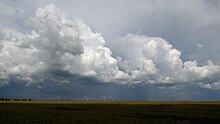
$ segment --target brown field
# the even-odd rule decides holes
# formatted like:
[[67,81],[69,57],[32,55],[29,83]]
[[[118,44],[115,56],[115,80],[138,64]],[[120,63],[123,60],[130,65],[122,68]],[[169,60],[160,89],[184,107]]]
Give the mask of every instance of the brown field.
[[67,101],[56,102],[58,101],[0,101],[0,105],[2,103],[13,103],[20,104],[18,103],[25,104],[132,104],[136,105],[134,104],[145,105],[152,105],[171,104],[175,105],[180,104],[185,105],[189,104],[190,105],[195,104],[202,105],[200,104],[207,105],[205,104],[210,105],[220,105],[220,101],[203,101],[187,102],[188,101],[184,102],[180,101],[180,102],[152,102],[153,101],[145,102],[141,102],[137,101],[139,102],[131,101],[121,101],[123,102],[115,101],[105,101],[107,102],[100,101],[102,102],[94,101],[81,101],[77,102]]
[[22,124],[49,124],[78,123],[89,124],[93,123],[95,124],[100,123],[115,124],[119,123],[124,124],[149,124],[201,124],[219,124],[220,120],[220,102],[65,102],[43,101],[0,101],[0,124],[9,124],[13,123]]

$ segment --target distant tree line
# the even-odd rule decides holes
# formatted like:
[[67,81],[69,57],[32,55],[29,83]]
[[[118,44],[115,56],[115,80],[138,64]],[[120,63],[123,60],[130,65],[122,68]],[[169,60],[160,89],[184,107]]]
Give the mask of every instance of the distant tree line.
[[1,98],[0,101],[34,101],[31,99],[13,99],[5,98]]

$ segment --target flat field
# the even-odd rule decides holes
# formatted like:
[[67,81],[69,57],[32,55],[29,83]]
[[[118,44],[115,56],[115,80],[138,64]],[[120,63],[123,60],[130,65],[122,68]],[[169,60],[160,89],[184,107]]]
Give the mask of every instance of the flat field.
[[220,124],[220,102],[51,102],[17,101],[0,101],[0,124],[66,124],[70,123],[87,124],[123,124],[187,124]]

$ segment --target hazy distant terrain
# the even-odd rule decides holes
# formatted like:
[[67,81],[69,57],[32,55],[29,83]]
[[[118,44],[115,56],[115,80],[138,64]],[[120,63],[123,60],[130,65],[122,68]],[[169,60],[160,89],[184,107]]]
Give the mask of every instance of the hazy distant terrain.
[[57,124],[66,123],[78,123],[82,124],[86,123],[90,124],[92,123],[96,124],[101,123],[114,124],[118,123],[129,124],[138,124],[145,123],[156,124],[171,123],[184,124],[218,124],[220,121],[220,102],[44,102],[22,101],[2,101],[0,104],[0,116],[1,124],[9,124],[13,123],[22,124],[40,124],[50,124],[59,123]]

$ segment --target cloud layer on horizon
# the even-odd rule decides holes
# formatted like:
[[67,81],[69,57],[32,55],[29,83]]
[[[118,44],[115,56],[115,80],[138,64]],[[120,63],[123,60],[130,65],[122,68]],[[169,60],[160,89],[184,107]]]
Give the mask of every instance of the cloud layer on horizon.
[[[38,8],[34,17],[30,17],[27,22],[34,30],[29,34],[25,34],[6,27],[0,27],[0,87],[8,84],[13,79],[26,82],[27,85],[35,84],[47,80],[60,83],[70,83],[82,78],[92,78],[96,80],[100,83],[108,83],[131,84],[141,83],[148,84],[159,84],[163,85],[170,84],[190,84],[212,89],[220,89],[220,66],[214,64],[210,59],[205,66],[199,66],[196,61],[185,61],[181,60],[181,52],[173,47],[170,43],[163,39],[158,37],[149,37],[145,35],[129,34],[123,37],[117,38],[113,45],[115,50],[110,49],[105,46],[105,41],[100,33],[94,33],[89,26],[79,20],[73,20],[66,18],[64,14],[54,5],[49,5],[43,8]],[[112,56],[112,52],[114,53],[114,57]]]

